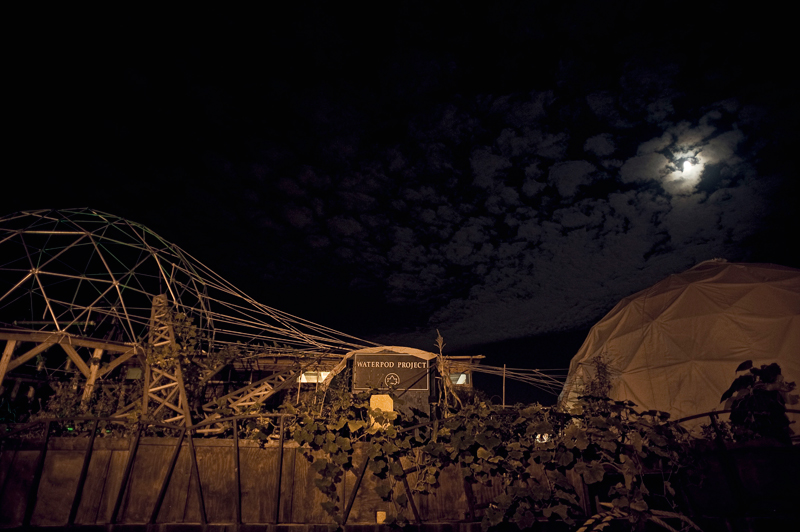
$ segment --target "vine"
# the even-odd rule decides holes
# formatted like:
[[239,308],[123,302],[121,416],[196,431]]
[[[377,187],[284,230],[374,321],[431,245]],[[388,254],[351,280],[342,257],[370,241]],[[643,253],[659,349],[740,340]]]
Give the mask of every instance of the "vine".
[[[434,493],[442,469],[455,466],[466,483],[494,486],[500,491],[484,511],[481,520],[484,531],[506,522],[524,530],[540,520],[557,519],[573,525],[586,515],[580,493],[575,490],[574,479],[579,476],[586,485],[603,484],[613,509],[634,523],[661,522],[667,516],[691,523],[676,510],[672,479],[685,465],[686,434],[659,412],[636,413],[631,403],[597,399],[581,401],[569,414],[538,405],[504,409],[482,400],[447,409],[444,417],[419,431],[420,416],[401,417],[398,413],[374,411],[369,408],[369,393],[351,395],[343,388],[330,391],[324,410],[312,404],[285,405],[284,410],[298,416],[291,433],[316,473],[315,485],[328,499],[322,507],[340,525],[343,521],[343,510],[338,487],[347,471],[354,468],[355,444],[364,444],[373,475],[390,481],[379,485],[377,494],[396,505],[397,512],[391,522],[402,526],[410,521],[406,491],[396,489],[408,470],[416,471],[416,483],[410,486],[412,493]],[[644,482],[645,475],[659,474],[662,481],[656,490]]]

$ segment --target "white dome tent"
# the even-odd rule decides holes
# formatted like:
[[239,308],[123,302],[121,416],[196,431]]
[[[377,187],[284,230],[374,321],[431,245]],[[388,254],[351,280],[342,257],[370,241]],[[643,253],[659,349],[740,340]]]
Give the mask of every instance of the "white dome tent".
[[571,362],[567,380],[560,396],[560,402],[568,406],[582,394],[584,387],[595,375],[594,358],[602,354],[611,373],[611,399],[632,401],[641,410],[657,410],[670,413],[673,420],[723,408],[719,399],[734,380],[736,367],[745,360],[752,360],[755,366],[777,362],[786,380],[800,383],[800,270],[769,264],[728,263],[722,260],[704,261],[683,273],[670,276],[649,288],[623,299],[592,328],[584,343]]

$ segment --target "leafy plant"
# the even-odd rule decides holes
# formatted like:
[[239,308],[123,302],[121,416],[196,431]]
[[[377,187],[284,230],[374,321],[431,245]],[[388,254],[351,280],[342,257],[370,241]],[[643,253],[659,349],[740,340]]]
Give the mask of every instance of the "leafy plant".
[[[395,489],[404,478],[404,469],[416,471],[416,482],[410,487],[414,493],[435,493],[441,470],[455,466],[468,485],[481,484],[501,488],[497,497],[490,501],[481,518],[483,531],[509,522],[524,530],[540,520],[554,519],[574,524],[584,515],[584,503],[573,482],[578,476],[588,485],[604,485],[613,508],[633,523],[656,522],[667,516],[686,521],[674,505],[673,477],[685,466],[686,433],[667,421],[668,415],[657,412],[636,413],[631,403],[597,399],[583,400],[569,414],[535,404],[505,410],[484,400],[445,409],[445,415],[424,431],[406,429],[420,422],[418,415],[406,420],[396,414],[369,410],[369,393],[351,395],[345,391],[331,395],[323,411],[313,405],[284,406],[299,417],[292,434],[318,474],[314,484],[330,499],[323,506],[337,523],[343,522],[338,488],[347,470],[352,468],[356,444],[363,444],[373,474],[389,481],[377,489],[380,496],[396,504],[395,524],[406,524],[408,499],[404,491]],[[645,484],[645,475],[657,473],[663,481],[655,488]]]
[[731,429],[736,439],[743,440],[758,438],[769,438],[788,445],[791,441],[792,430],[786,412],[787,405],[798,404],[798,395],[790,393],[795,389],[795,382],[786,382],[777,363],[755,367],[750,359],[737,366],[736,373],[746,372],[735,379],[727,391],[722,395],[720,400],[725,402],[725,408],[731,410],[730,421]]
[[611,373],[609,364],[604,353],[597,353],[592,360],[592,364],[595,369],[595,373],[593,377],[586,385],[583,393],[588,396],[600,398],[607,398],[611,390]]

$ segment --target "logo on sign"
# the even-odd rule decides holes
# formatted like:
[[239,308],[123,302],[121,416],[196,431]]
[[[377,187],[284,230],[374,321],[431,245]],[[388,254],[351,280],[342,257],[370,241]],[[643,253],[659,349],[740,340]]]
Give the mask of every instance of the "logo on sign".
[[400,380],[399,376],[395,373],[390,373],[385,376],[385,381],[386,386],[391,387],[397,386],[400,382]]

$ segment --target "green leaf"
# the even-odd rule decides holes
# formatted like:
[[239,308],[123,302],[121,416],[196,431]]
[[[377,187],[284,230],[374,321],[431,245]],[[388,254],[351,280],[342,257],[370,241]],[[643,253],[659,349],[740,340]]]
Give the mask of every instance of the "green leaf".
[[338,437],[334,440],[337,446],[344,451],[348,451],[352,450],[350,439],[342,437]]
[[534,524],[536,520],[535,515],[529,510],[519,511],[522,509],[518,509],[514,519],[518,527],[522,530],[530,529]]
[[390,500],[390,495],[392,491],[391,486],[386,482],[381,482],[376,485],[374,489],[376,494],[384,500]]
[[556,463],[561,466],[566,467],[573,462],[574,456],[572,452],[568,451],[559,450],[556,455]]
[[646,502],[644,500],[640,499],[635,501],[630,504],[630,508],[637,511],[644,512],[648,510],[648,506]]
[[406,506],[408,502],[408,498],[406,494],[405,493],[401,493],[395,497],[395,502],[401,506],[404,507]]
[[389,470],[391,474],[397,477],[402,477],[404,473],[404,471],[402,466],[398,461],[394,461],[389,465]]
[[582,462],[578,462],[575,468],[577,472],[581,474],[586,484],[594,484],[603,480],[605,473],[604,466],[597,461],[592,461],[588,463]]
[[349,421],[347,422],[348,428],[352,434],[367,425],[366,424],[365,422],[360,420],[355,420],[357,421]]
[[312,462],[310,466],[314,471],[318,473],[327,467],[328,463],[327,460],[323,459],[317,459]]

